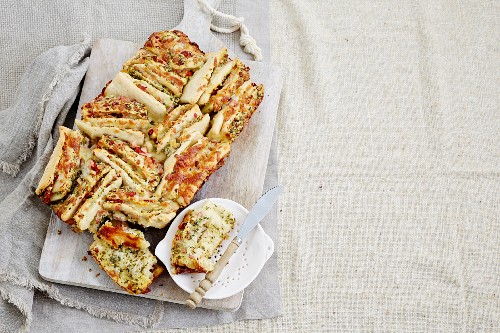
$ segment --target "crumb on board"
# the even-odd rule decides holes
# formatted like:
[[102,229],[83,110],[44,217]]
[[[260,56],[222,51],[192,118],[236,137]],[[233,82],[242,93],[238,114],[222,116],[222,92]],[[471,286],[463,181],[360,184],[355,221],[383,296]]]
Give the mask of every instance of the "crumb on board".
[[87,257],[85,256],[83,256],[82,261],[87,261]]
[[163,284],[158,285],[161,286],[163,286]]
[[94,276],[98,277],[100,274],[101,273],[98,273]]
[[89,249],[87,252],[88,255],[91,255],[91,251]]
[[62,231],[61,230],[57,230],[57,234],[60,235],[61,235]]
[[89,269],[89,272],[92,272],[92,269]]

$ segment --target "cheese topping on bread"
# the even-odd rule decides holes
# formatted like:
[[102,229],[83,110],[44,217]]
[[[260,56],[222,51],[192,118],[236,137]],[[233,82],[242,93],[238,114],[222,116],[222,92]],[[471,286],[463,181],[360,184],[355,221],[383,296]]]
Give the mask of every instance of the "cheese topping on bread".
[[127,119],[140,119],[147,120],[147,110],[144,105],[125,95],[110,97],[105,97],[100,95],[90,102],[83,104],[81,111],[83,120],[85,121],[89,118],[104,118]]
[[188,205],[201,186],[210,175],[223,164],[223,160],[230,153],[230,145],[226,142],[216,142],[203,138],[180,154],[173,169],[172,173],[166,175],[164,187],[161,191],[162,198],[176,201],[182,207]]
[[263,99],[264,93],[264,88],[262,84],[258,86],[248,81],[239,87],[226,106],[225,106],[213,117],[212,126],[207,136],[209,138],[218,141],[228,141],[232,142],[241,132]]
[[156,257],[148,250],[149,243],[145,240],[142,232],[129,228],[122,224],[114,226],[111,222],[106,222],[98,231],[94,236],[94,241],[90,247],[90,251],[93,257],[99,265],[110,277],[110,278],[122,288],[132,294],[141,294],[149,292],[149,287],[154,279],[162,273],[163,268],[158,265]]
[[249,68],[244,65],[239,59],[235,59],[233,66],[230,73],[225,80],[222,86],[215,94],[211,96],[207,104],[205,104],[202,110],[204,113],[217,112],[229,101],[231,97],[235,92],[242,84],[250,79]]

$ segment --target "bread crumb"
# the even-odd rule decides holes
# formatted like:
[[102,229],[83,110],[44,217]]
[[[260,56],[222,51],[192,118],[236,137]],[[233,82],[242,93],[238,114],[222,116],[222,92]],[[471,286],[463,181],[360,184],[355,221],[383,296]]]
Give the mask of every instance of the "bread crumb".
[[83,256],[82,261],[87,261],[87,257],[85,256]]

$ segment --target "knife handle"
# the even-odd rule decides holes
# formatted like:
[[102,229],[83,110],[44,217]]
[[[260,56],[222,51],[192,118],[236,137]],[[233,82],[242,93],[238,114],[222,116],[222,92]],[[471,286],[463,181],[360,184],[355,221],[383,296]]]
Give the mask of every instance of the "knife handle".
[[190,298],[186,300],[186,305],[188,305],[191,309],[195,309],[201,301],[203,297],[206,293],[218,279],[221,273],[231,257],[236,251],[239,247],[241,240],[238,243],[238,237],[235,237],[231,242],[223,254],[220,258],[216,263],[213,270],[206,274],[205,279],[201,281],[195,291],[191,293]]

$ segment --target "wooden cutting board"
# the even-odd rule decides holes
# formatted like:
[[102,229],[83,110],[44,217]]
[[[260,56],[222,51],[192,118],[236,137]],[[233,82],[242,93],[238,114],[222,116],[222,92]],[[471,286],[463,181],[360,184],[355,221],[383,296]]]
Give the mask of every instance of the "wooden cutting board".
[[[226,159],[225,165],[213,174],[198,193],[193,202],[202,198],[217,197],[230,199],[240,203],[247,208],[251,208],[262,192],[282,84],[281,72],[277,67],[269,63],[262,62],[244,61],[250,68],[252,82],[265,84],[265,96],[259,108],[250,121],[247,127],[232,145],[231,155]],[[53,214],[50,221],[40,261],[39,272],[44,279],[54,282],[120,293],[127,293],[111,281],[87,252],[93,240],[91,234],[87,232],[79,234],[72,232],[69,227]],[[108,81],[112,79],[121,68],[123,63],[132,56],[143,43],[139,44],[109,39],[100,39],[94,44],[90,58],[90,62],[82,90],[79,107],[97,96]],[[206,52],[215,51],[225,46],[210,31],[210,16],[201,11],[196,0],[185,0],[184,20],[176,29],[183,31]],[[183,304],[189,295],[177,286],[166,272],[152,284],[150,293],[130,297],[143,297]],[[242,303],[243,291],[231,297],[218,300],[203,300],[200,307],[229,311],[236,311]],[[167,230],[147,230],[145,234],[151,245],[152,252]],[[219,1],[208,1],[215,8]],[[76,117],[80,119],[80,110]]]

